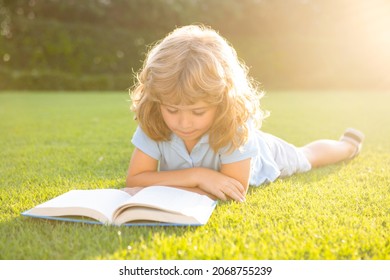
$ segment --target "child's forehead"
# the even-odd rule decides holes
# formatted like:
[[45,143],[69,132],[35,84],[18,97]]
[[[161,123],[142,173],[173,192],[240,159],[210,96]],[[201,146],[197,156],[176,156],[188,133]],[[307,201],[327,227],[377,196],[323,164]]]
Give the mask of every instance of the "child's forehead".
[[166,106],[171,107],[182,110],[193,110],[206,108],[211,106],[212,105],[203,101],[198,101],[192,104],[186,104],[182,103],[176,104],[178,103],[163,102],[162,105]]

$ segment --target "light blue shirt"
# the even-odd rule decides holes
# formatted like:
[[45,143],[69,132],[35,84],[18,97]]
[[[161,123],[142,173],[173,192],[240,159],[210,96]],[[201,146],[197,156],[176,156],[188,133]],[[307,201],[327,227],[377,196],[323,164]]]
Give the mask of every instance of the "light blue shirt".
[[279,169],[273,158],[271,151],[260,131],[253,128],[249,134],[249,138],[246,144],[230,153],[227,153],[228,147],[220,149],[218,153],[215,153],[208,143],[208,134],[204,135],[195,146],[189,154],[182,139],[173,133],[170,141],[154,141],[146,135],[140,127],[138,127],[132,138],[132,143],[140,150],[151,157],[159,161],[159,167],[161,171],[176,170],[198,167],[208,168],[219,171],[222,164],[227,164],[237,162],[246,159],[251,158],[251,170],[250,185],[259,185],[266,182],[273,182],[280,174]]

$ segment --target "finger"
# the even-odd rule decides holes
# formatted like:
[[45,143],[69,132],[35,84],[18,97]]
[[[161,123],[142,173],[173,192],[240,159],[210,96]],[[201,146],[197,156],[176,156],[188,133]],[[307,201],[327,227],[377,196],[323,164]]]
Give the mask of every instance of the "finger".
[[219,199],[225,201],[229,200],[228,199],[227,195],[221,190],[219,190],[221,189],[217,190],[212,194],[214,195]]
[[244,202],[245,200],[245,196],[238,190],[234,184],[227,184],[223,190],[224,193],[234,200],[240,202]]
[[229,178],[231,179],[229,180],[231,184],[233,184],[235,187],[236,188],[243,194],[245,194],[246,191],[245,190],[244,186],[237,180],[233,178]]
[[235,192],[239,194],[240,198],[244,200],[246,195],[246,193],[245,189],[242,184],[238,181],[236,180],[232,180],[229,185],[226,185],[229,187]]

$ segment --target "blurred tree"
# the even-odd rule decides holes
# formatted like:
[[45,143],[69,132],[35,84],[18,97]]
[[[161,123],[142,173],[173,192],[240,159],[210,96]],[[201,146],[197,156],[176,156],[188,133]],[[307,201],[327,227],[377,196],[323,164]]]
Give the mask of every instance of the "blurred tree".
[[211,26],[227,38],[236,48],[240,57],[250,66],[251,74],[261,82],[265,88],[386,88],[390,87],[390,80],[385,73],[390,62],[390,2],[384,0],[164,0],[19,0],[0,0],[0,89],[59,89],[122,90],[128,88],[132,82],[131,73],[140,67],[148,46],[178,26],[195,23],[200,23]]

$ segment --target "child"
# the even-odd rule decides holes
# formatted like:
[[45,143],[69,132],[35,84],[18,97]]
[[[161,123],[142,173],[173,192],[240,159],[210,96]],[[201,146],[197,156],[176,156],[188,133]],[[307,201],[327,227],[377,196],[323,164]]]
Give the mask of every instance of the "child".
[[176,29],[151,49],[137,78],[137,83],[131,93],[132,99],[132,107],[139,124],[131,142],[136,146],[131,159],[126,181],[127,191],[133,193],[144,187],[152,185],[167,185],[207,194],[211,197],[223,200],[231,199],[243,202],[249,185],[257,185],[273,181],[278,177],[291,175],[298,172],[306,172],[312,168],[329,164],[352,158],[359,153],[364,136],[360,131],[348,129],[339,141],[333,140],[320,140],[298,148],[274,136],[260,131],[261,122],[266,115],[260,109],[260,95],[253,82],[247,75],[247,68],[238,60],[235,50],[214,30],[201,26],[187,26]]

